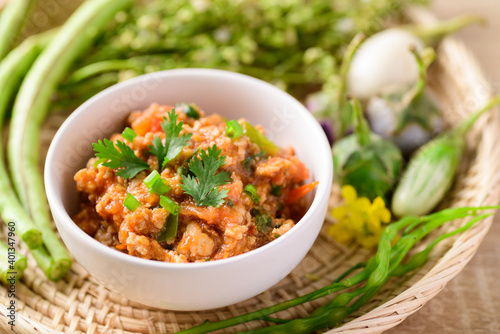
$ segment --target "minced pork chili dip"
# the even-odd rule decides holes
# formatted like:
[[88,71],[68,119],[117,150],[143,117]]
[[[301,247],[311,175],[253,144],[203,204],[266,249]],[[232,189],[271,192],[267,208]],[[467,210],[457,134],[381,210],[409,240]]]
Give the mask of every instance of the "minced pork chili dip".
[[168,262],[195,262],[221,259],[244,253],[268,243],[289,231],[306,210],[305,196],[317,183],[302,184],[309,176],[308,170],[295,155],[292,147],[281,149],[266,138],[261,127],[254,127],[244,119],[228,121],[217,114],[207,116],[194,104],[182,104],[172,107],[153,104],[144,111],[131,112],[127,120],[129,128],[93,145],[96,156],[88,161],[87,166],[76,173],[74,177],[81,199],[80,210],[74,218],[77,225],[88,234],[103,244],[137,257]]

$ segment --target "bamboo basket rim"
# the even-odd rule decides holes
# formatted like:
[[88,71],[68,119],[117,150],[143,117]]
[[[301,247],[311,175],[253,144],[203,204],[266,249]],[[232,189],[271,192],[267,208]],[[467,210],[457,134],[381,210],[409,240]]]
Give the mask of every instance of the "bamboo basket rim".
[[[0,286],[0,332],[53,334],[60,333],[170,333],[203,322],[204,316],[221,319],[267,305],[278,299],[287,299],[319,287],[324,282],[303,278],[309,267],[317,273],[323,270],[326,276],[334,274],[336,267],[340,273],[343,266],[367,257],[368,253],[358,249],[335,248],[323,229],[320,239],[295,271],[276,286],[249,301],[204,313],[196,312],[189,313],[165,311],[142,307],[108,291],[89,276],[78,264],[74,265],[68,278],[58,283],[50,283],[36,270],[28,270],[16,292],[18,299],[16,326],[11,328],[7,323],[8,301],[5,286]],[[370,303],[341,326],[327,331],[327,333],[381,333],[399,324],[407,317],[417,311],[438,294],[471,260],[494,220],[490,217],[437,250],[432,261],[412,277],[390,283],[390,287],[382,292],[378,299]],[[500,138],[500,116],[496,113],[490,113],[478,122],[469,137],[479,141],[478,147],[468,147],[468,162],[460,172],[458,181],[446,205],[497,205],[500,201],[500,193],[494,191],[500,184],[500,158],[500,145],[495,145]],[[448,123],[454,123],[480,106],[484,105],[491,95],[491,88],[487,82],[475,57],[461,41],[448,37],[440,44],[436,67],[439,67],[438,93],[446,102],[445,113]],[[436,20],[427,9],[413,8],[407,14],[411,21],[424,24]],[[318,304],[300,306],[291,316],[304,316]],[[329,252],[328,261],[335,260],[323,269],[322,252]],[[338,259],[335,254],[342,254]]]

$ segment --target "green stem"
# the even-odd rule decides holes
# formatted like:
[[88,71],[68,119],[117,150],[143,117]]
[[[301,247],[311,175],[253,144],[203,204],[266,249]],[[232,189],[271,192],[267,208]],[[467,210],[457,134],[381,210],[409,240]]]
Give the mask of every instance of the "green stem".
[[351,120],[350,112],[345,108],[347,100],[346,98],[347,94],[347,77],[354,54],[365,39],[364,34],[358,33],[351,41],[347,47],[341,64],[339,73],[340,81],[340,85],[337,92],[337,105],[335,109],[334,122],[336,125],[335,133],[338,139],[342,138],[346,133],[349,127]]
[[494,97],[483,107],[470,116],[460,124],[456,128],[452,130],[452,132],[456,132],[457,135],[461,136],[465,136],[465,135],[472,127],[479,117],[487,111],[488,111],[499,104],[500,104],[500,95],[498,95]]
[[348,100],[350,105],[353,112],[352,116],[353,118],[352,123],[354,127],[354,132],[359,145],[363,147],[370,145],[371,141],[371,131],[367,121],[366,120],[361,109],[361,106],[359,102],[356,98],[349,98]]
[[15,0],[13,1],[8,1],[0,16],[0,60],[2,60],[9,52],[19,39],[19,35],[26,20],[37,1],[38,0]]
[[89,0],[84,3],[69,19],[36,61],[28,73],[20,89],[14,106],[8,145],[8,156],[11,170],[16,171],[12,176],[13,182],[21,200],[29,210],[32,216],[36,217],[37,223],[42,231],[46,248],[54,260],[49,278],[53,280],[59,279],[70,269],[71,259],[66,250],[59,241],[51,228],[50,214],[46,200],[44,187],[39,168],[40,129],[48,111],[52,96],[74,61],[89,49],[97,35],[119,10],[123,10],[131,4],[131,0],[116,1],[110,0]]
[[366,261],[361,263],[359,263],[353,266],[347,270],[336,279],[333,282],[333,283],[337,283],[341,281],[346,277],[356,270],[363,268],[365,268],[367,265]]
[[407,263],[399,265],[393,272],[393,276],[400,277],[413,270],[424,265],[427,262],[429,254],[436,245],[440,242],[450,237],[467,230],[474,225],[479,221],[493,215],[494,214],[485,214],[471,219],[468,223],[457,229],[451,232],[442,235],[433,240],[424,250],[414,255]]
[[456,32],[470,25],[477,24],[484,24],[485,20],[484,18],[476,15],[460,15],[460,16],[429,25],[408,25],[401,27],[411,32],[423,40],[427,46],[435,44],[448,35]]
[[403,105],[408,106],[413,102],[420,98],[424,92],[426,84],[427,78],[427,70],[431,63],[435,60],[436,56],[435,51],[431,48],[426,48],[421,52],[412,46],[410,50],[414,55],[418,66],[419,72],[419,77],[417,81],[414,86],[410,89],[408,93],[404,95],[402,99]]
[[[467,217],[476,214],[477,210],[496,209],[500,209],[500,206],[494,206],[492,207],[481,207],[480,209],[470,208],[459,208],[445,209],[439,212],[433,213],[427,216],[427,219],[431,220],[432,219],[444,218],[451,219],[458,219]],[[406,228],[403,234],[404,236],[409,234],[419,225],[425,223],[425,221],[420,219],[411,225]]]

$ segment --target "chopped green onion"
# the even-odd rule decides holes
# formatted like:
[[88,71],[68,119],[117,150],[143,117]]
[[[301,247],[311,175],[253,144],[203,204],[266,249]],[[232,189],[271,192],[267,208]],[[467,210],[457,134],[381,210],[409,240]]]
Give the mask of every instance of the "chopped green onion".
[[166,180],[162,179],[158,171],[154,170],[154,171],[150,173],[150,175],[144,179],[144,183],[147,187],[150,193],[152,193],[158,195],[163,195],[168,192],[171,188],[168,184]]
[[159,181],[158,179],[149,191],[151,193],[158,195],[163,195],[167,193],[167,192],[171,190],[171,187],[168,185],[167,180],[161,179]]
[[243,134],[243,129],[241,125],[235,120],[231,120],[227,122],[227,124],[226,135],[230,138],[237,138]]
[[149,174],[143,181],[149,190],[151,190],[153,186],[157,181],[161,179],[161,177],[157,170],[155,170]]
[[181,103],[183,104],[179,104],[175,107],[181,107],[183,112],[187,115],[185,116],[187,116],[196,120],[200,118],[200,115],[194,106],[189,104]]
[[97,169],[98,165],[108,160],[109,159],[102,158],[98,158],[100,159],[96,159],[93,165],[93,168],[96,169]]
[[122,137],[129,142],[132,143],[134,139],[137,135],[135,132],[135,131],[128,127],[126,127],[122,133]]
[[280,185],[271,185],[271,194],[278,197],[281,196],[282,188],[282,186]]
[[160,197],[160,206],[161,206],[165,209],[171,214],[174,215],[178,215],[181,209],[180,205],[176,202],[168,197],[163,195],[161,196]]
[[123,203],[126,208],[132,212],[134,212],[141,204],[132,194],[128,193]]
[[157,241],[160,242],[166,242],[173,239],[177,236],[178,224],[178,215],[176,215],[170,214],[167,218],[167,219],[164,226],[157,236]]
[[260,197],[257,192],[257,190],[254,185],[250,184],[247,184],[244,189],[244,192],[248,194],[255,203],[259,203],[260,199]]

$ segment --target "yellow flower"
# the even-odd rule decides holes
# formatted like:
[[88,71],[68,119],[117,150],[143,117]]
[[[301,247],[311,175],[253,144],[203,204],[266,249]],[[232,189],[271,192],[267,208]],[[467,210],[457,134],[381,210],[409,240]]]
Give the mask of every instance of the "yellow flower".
[[331,213],[333,217],[337,220],[337,224],[331,225],[326,232],[340,243],[346,245],[355,242],[368,249],[372,248],[377,245],[385,224],[389,223],[391,219],[391,212],[385,207],[385,203],[381,197],[374,198],[373,204],[367,197],[358,197],[355,188],[349,185],[342,186],[341,194],[345,201],[343,205],[333,209]]

